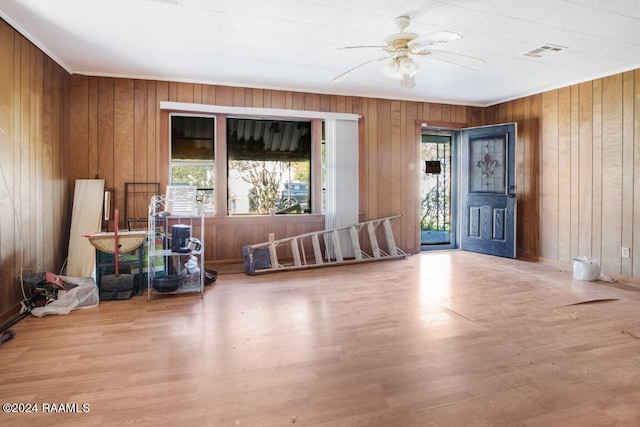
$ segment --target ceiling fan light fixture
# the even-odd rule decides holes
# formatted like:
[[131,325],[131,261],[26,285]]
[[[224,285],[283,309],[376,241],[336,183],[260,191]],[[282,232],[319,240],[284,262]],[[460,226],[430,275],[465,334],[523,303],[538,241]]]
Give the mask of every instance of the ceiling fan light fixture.
[[383,64],[382,69],[383,74],[389,78],[397,80],[401,80],[403,78],[403,74],[400,70],[399,62],[398,58],[391,58]]
[[411,77],[415,76],[419,70],[420,67],[417,63],[407,56],[403,56],[405,57],[400,58],[398,62],[398,69],[401,74]]
[[405,89],[411,89],[415,87],[415,80],[411,77],[404,75],[402,80],[400,80],[400,86]]

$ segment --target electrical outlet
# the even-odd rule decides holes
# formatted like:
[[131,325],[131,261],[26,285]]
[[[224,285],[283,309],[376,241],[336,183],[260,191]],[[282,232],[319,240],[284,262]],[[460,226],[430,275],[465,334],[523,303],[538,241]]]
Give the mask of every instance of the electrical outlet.
[[621,256],[624,258],[630,258],[630,248],[626,247],[622,247],[621,252]]
[[270,242],[273,241],[274,241],[274,233],[269,233],[268,236]]

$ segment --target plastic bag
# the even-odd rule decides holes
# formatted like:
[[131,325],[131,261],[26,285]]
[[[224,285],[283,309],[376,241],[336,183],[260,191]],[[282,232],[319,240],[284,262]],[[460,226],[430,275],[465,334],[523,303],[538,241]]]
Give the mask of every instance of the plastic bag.
[[595,259],[591,259],[587,257],[579,257],[573,259],[573,275],[574,279],[588,281],[592,281],[597,280],[600,276],[601,269],[600,266]]
[[95,281],[92,277],[80,278],[65,276],[59,276],[64,282],[75,286],[65,291],[58,291],[58,298],[54,301],[43,307],[36,307],[31,310],[31,314],[37,317],[42,317],[49,314],[67,314],[76,309],[80,309],[97,307],[99,303],[99,291]]

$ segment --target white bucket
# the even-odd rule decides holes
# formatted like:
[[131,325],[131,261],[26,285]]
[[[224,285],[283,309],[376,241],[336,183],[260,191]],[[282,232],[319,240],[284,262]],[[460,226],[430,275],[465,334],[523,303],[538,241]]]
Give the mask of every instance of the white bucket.
[[573,258],[573,278],[579,280],[589,281],[593,281],[598,279],[600,275],[601,269],[599,265],[595,259],[591,259],[586,257]]

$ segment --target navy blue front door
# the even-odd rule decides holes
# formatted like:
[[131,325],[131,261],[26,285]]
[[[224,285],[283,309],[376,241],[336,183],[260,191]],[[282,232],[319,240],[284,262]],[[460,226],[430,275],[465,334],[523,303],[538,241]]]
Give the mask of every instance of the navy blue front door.
[[461,250],[477,252],[511,258],[516,256],[515,242],[516,216],[515,170],[516,123],[465,129],[461,131],[461,187],[462,215]]

